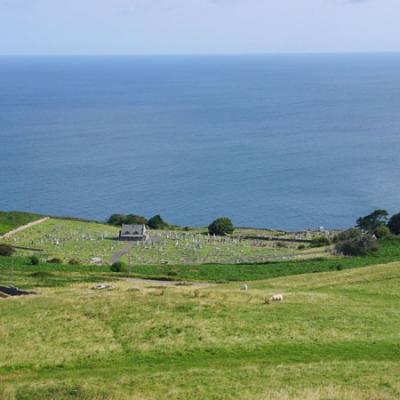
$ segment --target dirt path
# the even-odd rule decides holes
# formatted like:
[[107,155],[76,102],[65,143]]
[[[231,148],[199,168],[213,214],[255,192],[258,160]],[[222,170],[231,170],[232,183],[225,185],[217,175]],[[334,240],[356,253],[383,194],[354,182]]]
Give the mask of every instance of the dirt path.
[[136,283],[141,283],[157,285],[162,286],[188,286],[203,287],[207,287],[216,286],[216,284],[215,283],[203,282],[194,282],[176,281],[154,280],[150,279],[134,278],[120,278],[123,280],[127,282]]
[[119,250],[113,254],[110,260],[110,264],[112,264],[118,261],[123,255],[127,254],[136,242],[129,242],[129,244],[123,248]]
[[1,236],[0,235],[0,239],[4,239],[8,238],[17,233],[24,230],[36,225],[40,224],[50,219],[50,217],[47,217],[40,219],[27,224],[14,229],[8,232]]

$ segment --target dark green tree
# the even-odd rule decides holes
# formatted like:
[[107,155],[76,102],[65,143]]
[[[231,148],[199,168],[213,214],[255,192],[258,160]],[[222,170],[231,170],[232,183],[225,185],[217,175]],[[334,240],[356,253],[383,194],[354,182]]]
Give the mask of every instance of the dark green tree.
[[160,215],[155,215],[157,216],[154,216],[147,221],[147,225],[152,229],[158,229],[158,230],[162,229],[166,229],[168,226],[168,224],[164,221]]
[[208,226],[208,230],[209,234],[213,235],[224,236],[224,235],[233,233],[234,229],[234,227],[230,219],[226,217],[222,217],[215,220]]
[[370,214],[364,217],[360,217],[357,221],[357,227],[363,230],[373,233],[379,226],[383,226],[387,224],[388,217],[389,213],[385,210],[379,209],[377,210],[376,210]]
[[135,225],[143,225],[147,223],[147,219],[145,217],[138,215],[132,214],[126,215],[124,223],[126,224]]
[[114,214],[108,219],[108,223],[115,226],[122,226],[122,224],[128,224],[132,225],[139,224],[139,225],[146,224],[147,222],[146,218],[142,216],[133,214],[123,215],[125,214]]
[[396,235],[400,235],[400,213],[393,215],[390,219],[388,223],[388,226],[391,232],[392,233]]
[[108,223],[112,225],[118,226],[122,226],[121,225],[126,222],[125,221],[126,216],[122,214],[112,214],[108,220]]

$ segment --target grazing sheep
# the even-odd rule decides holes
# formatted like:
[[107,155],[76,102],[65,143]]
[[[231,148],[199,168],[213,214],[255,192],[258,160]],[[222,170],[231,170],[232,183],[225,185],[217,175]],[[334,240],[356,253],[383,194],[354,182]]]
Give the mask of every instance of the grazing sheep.
[[270,304],[272,302],[282,302],[283,300],[283,295],[281,294],[275,294],[270,297],[271,298],[266,297],[265,299],[265,303],[268,304]]
[[241,284],[240,286],[240,290],[243,291],[247,291],[248,289],[248,285],[246,284]]

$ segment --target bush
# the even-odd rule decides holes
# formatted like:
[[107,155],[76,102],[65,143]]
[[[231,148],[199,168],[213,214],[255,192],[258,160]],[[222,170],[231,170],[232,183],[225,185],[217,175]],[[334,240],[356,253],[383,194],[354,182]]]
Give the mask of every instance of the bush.
[[302,244],[298,246],[298,250],[303,250],[307,247],[303,244]]
[[336,243],[343,241],[355,239],[359,237],[362,232],[358,229],[356,228],[352,228],[345,231],[341,232],[335,236],[334,241]]
[[336,252],[348,256],[365,256],[370,254],[378,249],[378,241],[370,234],[357,229],[351,229],[338,235],[335,248]]
[[12,246],[5,244],[0,244],[0,256],[11,256],[15,251],[15,250]]
[[161,230],[159,229],[164,229],[168,227],[168,224],[162,219],[160,215],[157,215],[151,218],[147,221],[147,225],[152,229]]
[[376,237],[377,238],[379,239],[384,238],[390,236],[391,233],[388,227],[383,225],[378,227],[373,232]]
[[60,264],[62,263],[62,259],[61,259],[57,257],[54,257],[50,259],[49,258],[48,263],[56,264]]
[[215,220],[208,226],[208,230],[209,234],[213,235],[224,236],[224,235],[233,233],[234,229],[234,227],[230,219],[225,217],[222,217]]
[[29,258],[31,265],[38,265],[40,262],[39,258],[35,255],[33,255],[30,257]]
[[393,233],[395,235],[400,235],[400,213],[399,213],[392,216],[388,223],[388,226],[392,234]]
[[111,265],[111,271],[114,272],[127,272],[127,267],[125,263],[121,261],[117,261]]
[[73,258],[69,260],[68,264],[71,265],[78,265],[80,264],[79,260]]

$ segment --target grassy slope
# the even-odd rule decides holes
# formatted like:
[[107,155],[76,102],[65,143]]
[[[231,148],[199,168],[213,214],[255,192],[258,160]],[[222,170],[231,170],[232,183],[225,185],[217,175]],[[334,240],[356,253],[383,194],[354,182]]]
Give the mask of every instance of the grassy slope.
[[[135,284],[141,291],[131,291],[132,283],[114,282],[116,290],[108,292],[91,292],[88,283],[76,283],[56,288],[42,288],[40,296],[0,300],[0,398],[5,399],[189,399],[298,399],[397,399],[400,395],[399,375],[400,371],[400,297],[398,291],[400,280],[400,262],[354,270],[304,275],[254,282],[248,292],[239,292],[237,284],[198,289],[186,287],[164,289],[148,288]],[[263,305],[263,297],[278,292],[285,294],[285,302],[281,304]]]
[[30,213],[22,212],[6,212],[0,211],[0,235],[8,232],[18,227],[29,223],[44,217],[42,215]]
[[144,277],[163,277],[194,280],[223,281],[249,281],[301,274],[357,268],[382,263],[387,263],[400,260],[400,237],[393,237],[381,241],[380,248],[377,252],[370,256],[349,258],[345,257],[335,257],[323,259],[316,259],[300,261],[287,261],[273,262],[261,264],[247,264],[234,265],[222,264],[186,265],[136,266],[132,266],[132,272]]
[[[131,268],[132,275],[138,277],[184,280],[199,280],[219,282],[236,281],[251,281],[293,275],[358,268],[370,265],[387,263],[400,260],[400,238],[393,238],[382,240],[379,251],[370,256],[355,258],[338,257],[326,259],[317,259],[305,261],[290,261],[261,264],[240,265],[218,264],[192,265],[172,265],[144,266],[136,265]],[[27,287],[33,287],[42,285],[42,279],[29,277],[32,273],[39,271],[52,273],[46,278],[47,284],[61,285],[66,273],[73,272],[84,277],[90,272],[94,272],[98,278],[109,279],[110,273],[109,267],[87,266],[76,266],[49,264],[43,264],[38,267],[29,265],[27,257],[14,257],[10,259],[0,257],[0,278],[5,282]]]
[[[223,238],[209,238],[199,230],[187,232],[175,230],[177,231],[152,231],[151,235],[154,241],[152,245],[146,244],[134,246],[131,250],[129,258],[135,265],[144,264],[148,265],[157,264],[193,264],[216,263],[235,264],[241,262],[264,262],[278,257],[290,257],[313,258],[326,255],[324,248],[309,248],[302,250],[298,250],[298,243],[285,243],[285,247],[277,247],[275,242],[246,240],[239,241],[235,239],[227,240]],[[118,236],[119,228],[104,224],[70,219],[52,218],[45,222],[18,233],[3,241],[12,245],[43,250],[42,257],[47,258],[57,257],[67,262],[72,258],[79,260],[82,264],[89,263],[91,258],[100,256],[105,264],[110,260],[112,255],[120,249],[127,246],[127,242],[119,242],[114,239]],[[247,232],[254,235],[256,231],[239,229],[235,234],[245,236]],[[128,261],[128,256],[124,255],[121,260]]]

